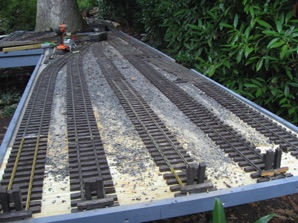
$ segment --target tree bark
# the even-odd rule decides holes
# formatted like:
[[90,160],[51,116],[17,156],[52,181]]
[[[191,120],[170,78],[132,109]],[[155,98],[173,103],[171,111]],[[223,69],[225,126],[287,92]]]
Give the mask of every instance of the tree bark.
[[36,24],[35,31],[44,31],[50,28],[55,29],[62,23],[67,25],[67,31],[69,32],[80,31],[87,26],[86,22],[83,19],[79,11],[78,5],[76,0],[37,0],[37,7]]

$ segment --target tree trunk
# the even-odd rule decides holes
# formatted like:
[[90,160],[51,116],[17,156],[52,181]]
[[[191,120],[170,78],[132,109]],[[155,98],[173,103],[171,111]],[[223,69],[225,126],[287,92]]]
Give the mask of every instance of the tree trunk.
[[50,28],[55,29],[62,23],[67,25],[67,32],[81,31],[87,24],[83,19],[79,11],[78,5],[76,0],[37,0],[37,7],[36,24],[35,31],[44,31]]

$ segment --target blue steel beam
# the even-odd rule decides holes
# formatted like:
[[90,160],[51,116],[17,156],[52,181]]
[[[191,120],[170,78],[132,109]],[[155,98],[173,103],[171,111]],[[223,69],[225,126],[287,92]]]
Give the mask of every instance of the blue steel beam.
[[179,197],[130,205],[126,205],[115,207],[88,211],[41,218],[32,218],[21,222],[32,223],[41,223],[50,222],[69,223],[80,222],[89,223],[98,222],[121,223],[133,223],[157,220],[198,213],[212,210],[214,205],[215,198],[219,198],[223,203],[224,208],[242,204],[259,201],[286,195],[298,193],[298,177],[292,177],[288,178],[250,185],[227,189],[209,192],[210,193],[195,194]]
[[0,68],[8,68],[17,67],[34,66],[38,63],[40,56],[40,55],[44,53],[44,50],[42,49],[36,49],[34,50],[25,50],[21,51],[5,52],[6,53],[2,52],[0,54]]

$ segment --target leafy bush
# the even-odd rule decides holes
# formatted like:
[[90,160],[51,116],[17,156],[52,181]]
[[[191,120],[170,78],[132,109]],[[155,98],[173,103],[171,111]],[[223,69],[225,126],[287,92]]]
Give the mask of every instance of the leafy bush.
[[98,5],[98,1],[96,0],[77,0],[78,4],[80,10],[91,9],[92,7],[96,7]]
[[18,102],[20,98],[20,97],[19,93],[3,93],[5,94],[1,94],[0,99],[0,107],[3,106],[5,106],[13,104]]
[[9,32],[17,30],[25,30],[34,29],[35,24],[36,12],[36,4],[37,0],[13,0],[9,1],[9,3],[6,1],[1,1],[0,4],[0,27],[7,32]]
[[240,1],[234,0],[225,1],[219,0],[206,1],[184,0],[174,2],[170,0],[159,1],[155,0],[138,0],[143,9],[143,21],[148,39],[164,39],[165,42],[159,41],[167,51],[179,62],[185,65],[196,69],[251,100],[294,123],[298,123],[298,73],[297,68],[298,38],[298,29],[296,25],[298,21],[293,15],[296,11],[293,7],[294,1],[280,0],[275,1],[271,0],[262,1],[250,0],[244,0]]
[[8,106],[7,106],[3,108],[2,113],[3,116],[5,117],[9,117],[13,116],[14,113],[17,107],[17,104],[13,104]]

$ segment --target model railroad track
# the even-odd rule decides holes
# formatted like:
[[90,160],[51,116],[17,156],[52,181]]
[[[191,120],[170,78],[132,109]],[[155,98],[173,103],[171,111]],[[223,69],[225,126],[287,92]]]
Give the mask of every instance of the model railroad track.
[[7,36],[1,41],[0,42],[9,41],[15,41],[19,39],[25,32],[26,31],[18,31],[14,32]]
[[232,112],[236,115],[243,121],[267,137],[272,141],[277,144],[279,144],[281,149],[286,152],[289,151],[292,155],[298,159],[298,137],[294,134],[288,131],[271,120],[258,112],[244,103],[238,100],[230,94],[212,83],[205,81],[201,77],[199,81],[188,78],[186,72],[190,72],[183,67],[175,63],[160,59],[158,60],[154,59],[150,61],[160,67],[164,68],[171,73],[180,72],[184,78],[178,77],[175,83],[183,83],[190,82],[197,88],[216,101],[221,105]]
[[125,78],[116,67],[103,53],[103,48],[95,48],[94,46],[93,51],[94,55],[96,55],[97,61],[108,83],[113,90],[131,121],[135,127],[149,152],[158,166],[161,172],[165,172],[164,177],[170,186],[171,191],[181,191],[176,195],[188,193],[202,192],[213,188],[211,181],[205,181],[205,172],[206,166],[204,162],[199,165],[193,162],[193,160],[186,152],[176,139],[175,135],[172,134],[144,100],[130,84],[125,79]]
[[0,200],[2,208],[2,212],[0,215],[0,219],[13,219],[17,218],[28,217],[35,213],[40,212],[41,207],[42,191],[47,148],[48,134],[49,129],[53,96],[57,74],[60,69],[66,62],[67,58],[65,57],[50,65],[43,71],[38,79],[27,106],[15,139],[6,167],[1,183]]
[[111,44],[124,55],[125,58],[134,66],[154,85],[173,103],[195,124],[228,154],[239,166],[244,167],[245,172],[253,172],[251,175],[252,178],[258,178],[256,182],[261,182],[292,176],[292,174],[281,173],[276,175],[269,174],[264,176],[263,172],[273,169],[280,169],[281,151],[278,150],[274,153],[268,153],[266,157],[258,151],[254,145],[246,140],[243,136],[231,127],[223,123],[219,118],[214,115],[205,107],[190,96],[184,91],[158,72],[152,67],[142,60],[137,58],[132,51],[132,50],[120,44],[116,41],[112,41]]
[[215,100],[220,104],[231,111],[236,115],[242,120],[263,134],[275,143],[280,145],[280,146],[283,151],[290,151],[292,155],[298,159],[298,139],[296,135],[292,134],[285,129],[275,123],[269,119],[254,110],[240,101],[235,99],[233,96],[215,86],[211,83],[206,82],[194,83],[194,86],[204,92]]
[[82,54],[82,52],[72,57],[67,66],[67,123],[69,147],[70,190],[75,192],[71,194],[71,206],[76,207],[80,210],[98,208],[114,205],[114,200],[117,200],[114,187],[106,158],[104,149],[94,115],[91,102],[86,83],[83,71]]

